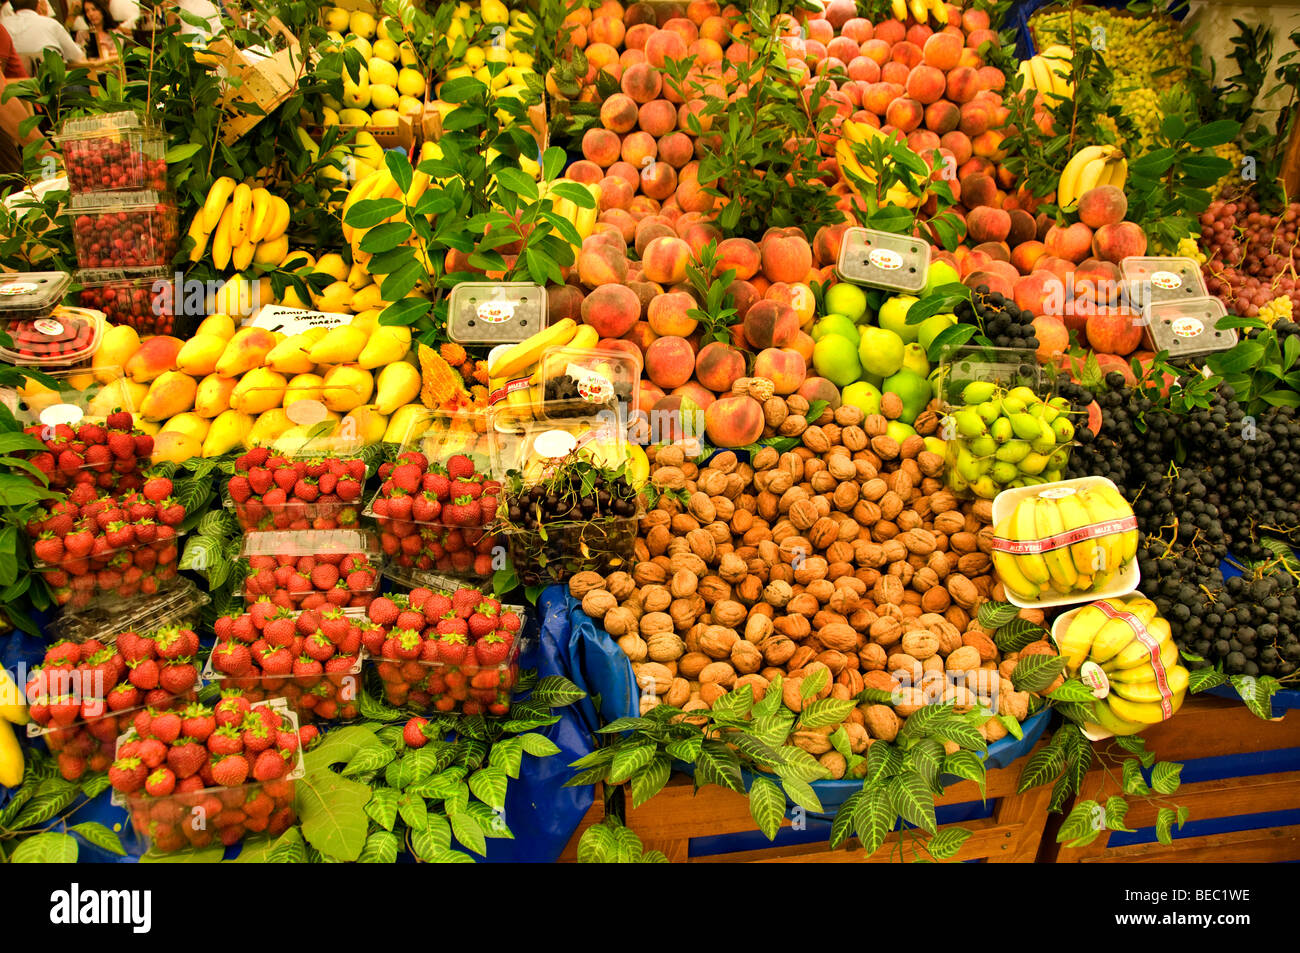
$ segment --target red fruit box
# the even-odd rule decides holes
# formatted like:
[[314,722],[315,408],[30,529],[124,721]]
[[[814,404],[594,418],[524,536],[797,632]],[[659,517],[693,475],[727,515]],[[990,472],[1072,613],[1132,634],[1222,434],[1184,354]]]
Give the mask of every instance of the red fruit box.
[[368,472],[367,464],[361,457],[317,454],[295,456],[271,453],[265,448],[255,448],[237,458],[235,475],[223,485],[223,506],[234,511],[242,528],[247,531],[270,530],[322,530],[356,528],[361,525],[363,492]]
[[164,194],[152,190],[120,193],[90,193],[72,198],[69,214],[73,224],[73,237],[79,265],[83,268],[137,268],[167,266],[175,256],[179,243],[177,204]]
[[[282,777],[266,781],[254,781],[232,786],[215,786],[157,797],[142,793],[124,794],[114,789],[111,800],[114,805],[124,808],[130,816],[132,827],[143,840],[146,851],[169,853],[186,849],[198,849],[215,844],[228,846],[238,843],[249,834],[263,834],[274,838],[297,822],[295,807],[296,781],[306,774],[300,745],[292,769]],[[268,702],[297,733],[299,726],[297,715],[283,699],[273,699]],[[117,749],[135,739],[135,730],[130,729],[117,738]]]
[[176,297],[174,274],[168,267],[145,268],[84,268],[76,272],[75,278],[79,287],[78,300],[82,307],[103,311],[107,324],[130,326],[143,333],[169,335],[189,339],[203,319],[202,311],[192,314],[175,315]]
[[65,120],[54,140],[62,150],[70,189],[73,195],[94,192],[152,190],[163,191],[167,188],[166,153],[166,135],[159,127],[144,123],[137,114],[127,111]]
[[19,366],[56,367],[72,367],[89,359],[98,349],[102,340],[104,328],[104,316],[100,312],[81,308],[60,306],[45,317],[9,321],[2,330],[12,342],[12,347],[0,346],[0,359]]
[[356,529],[314,530],[251,532],[245,538],[241,559],[246,568],[243,592],[246,605],[250,606],[265,597],[277,605],[294,610],[320,608],[332,605],[343,607],[366,607],[378,591],[383,564],[378,541],[373,533]]

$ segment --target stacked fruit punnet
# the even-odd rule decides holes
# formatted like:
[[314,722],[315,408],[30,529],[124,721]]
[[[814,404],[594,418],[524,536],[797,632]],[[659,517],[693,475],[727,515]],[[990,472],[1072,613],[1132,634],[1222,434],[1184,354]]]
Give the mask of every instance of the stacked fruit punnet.
[[379,597],[368,607],[369,620],[380,627],[363,634],[363,643],[375,659],[389,704],[447,713],[503,715],[508,711],[512,690],[518,675],[517,656],[523,619],[523,608],[504,605],[477,589],[437,590],[414,588],[408,596]]
[[1095,724],[1087,725],[1117,735],[1130,735],[1172,717],[1184,701],[1190,673],[1180,663],[1178,647],[1172,637],[1169,623],[1158,615],[1157,605],[1139,594],[1094,602],[1067,616],[1053,629],[1053,636],[1066,662],[1067,674],[1076,675],[1093,687],[1098,699],[1091,707]]
[[340,606],[294,612],[265,599],[254,602],[247,613],[219,618],[215,626],[217,641],[211,654],[210,669],[223,688],[237,688],[251,701],[284,696],[304,720],[348,719],[356,716],[363,634],[373,626],[364,616],[346,613]]
[[[517,344],[503,350],[488,362],[488,404],[499,417],[517,424],[541,418],[546,394],[542,357],[552,348],[591,349],[599,345],[599,332],[588,324],[579,325],[572,318],[562,318]],[[641,357],[633,346],[627,349]]]
[[[250,607],[265,598],[275,605],[292,610],[322,609],[328,607],[365,607],[378,590],[380,564],[374,551],[369,549],[370,539],[352,530],[301,530],[297,531],[270,531],[251,535],[245,546],[246,575],[243,586],[244,603]],[[249,554],[250,545],[256,552]]]
[[30,456],[30,463],[46,477],[46,485],[53,489],[63,490],[83,485],[99,490],[138,489],[143,485],[142,471],[148,466],[153,450],[154,437],[136,430],[131,413],[116,411],[105,416],[102,423],[92,419],[74,428],[67,424],[46,425],[38,424],[26,427],[25,432],[42,442],[45,449]]
[[235,474],[227,484],[229,496],[241,525],[246,530],[279,530],[352,528],[360,525],[361,501],[367,467],[363,459],[328,456],[293,458],[271,453],[266,447],[257,447],[239,456],[235,463]]
[[290,219],[290,208],[287,201],[262,187],[239,183],[227,176],[221,176],[213,183],[188,228],[188,236],[194,243],[188,256],[191,262],[199,262],[207,251],[216,268],[221,272],[231,267],[241,273],[255,262],[270,267],[280,266],[289,253],[289,240],[286,234]]
[[1020,499],[996,527],[992,547],[993,564],[1007,592],[1029,603],[1105,590],[1119,579],[1135,558],[1139,535],[1132,507],[1109,482],[1100,481],[1081,486],[1054,486]]
[[945,418],[944,429],[947,453],[947,483],[954,491],[991,499],[1004,489],[1059,481],[1068,462],[1074,428],[1068,417],[1070,404],[1063,396],[1044,400],[1028,387],[1020,386],[1007,391],[990,382],[976,381],[967,385],[962,392],[963,406],[955,409]]
[[130,730],[120,737],[108,778],[115,792],[124,798],[134,827],[154,849],[167,852],[189,847],[238,843],[246,834],[264,832],[273,838],[295,823],[293,774],[301,767],[301,749],[316,737],[318,730],[311,726],[298,727],[295,720],[278,707],[265,703],[253,705],[236,693],[223,698],[214,708],[196,704],[182,714],[143,712],[137,715]]
[[167,625],[141,635],[133,631],[119,633],[111,644],[93,638],[80,643],[60,641],[47,649],[42,664],[32,670],[25,687],[31,721],[28,734],[41,736],[49,749],[57,758],[60,772],[67,780],[76,780],[88,772],[107,770],[116,738],[139,710],[146,706],[153,710],[171,709],[193,698],[200,679],[194,659],[199,649],[199,637],[187,626]]
[[70,212],[78,264],[82,268],[143,268],[169,265],[178,249],[179,240],[176,204],[171,200],[153,191],[133,193],[101,193],[83,197],[85,204],[74,204]]
[[494,572],[493,551],[499,540],[485,528],[495,521],[500,484],[476,467],[475,462],[463,454],[453,454],[442,463],[432,462],[423,452],[403,451],[395,461],[382,464],[378,472],[383,484],[369,507],[381,531],[380,546],[396,571],[442,572],[485,579]]

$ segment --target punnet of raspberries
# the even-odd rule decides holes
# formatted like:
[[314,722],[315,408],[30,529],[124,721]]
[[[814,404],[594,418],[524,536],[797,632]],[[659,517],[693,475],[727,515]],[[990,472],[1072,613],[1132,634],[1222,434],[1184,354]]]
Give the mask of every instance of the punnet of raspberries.
[[80,483],[71,489],[66,498],[38,511],[25,527],[31,538],[36,567],[43,575],[57,604],[79,608],[104,599],[127,599],[139,595],[153,595],[177,577],[178,531],[186,516],[185,507],[171,496],[173,485],[169,478],[155,477],[143,481],[140,489],[112,495],[98,495],[94,484]]
[[373,535],[355,530],[303,530],[253,533],[247,537],[243,557],[248,565],[243,591],[245,604],[250,607],[264,597],[275,605],[294,610],[367,606],[377,591],[381,565]]
[[521,607],[506,606],[475,588],[460,588],[453,592],[416,588],[407,596],[383,596],[372,601],[366,613],[376,628],[363,632],[362,642],[376,663],[388,703],[428,712],[503,715],[508,711],[513,687],[518,677],[517,659],[524,611]]
[[197,318],[183,315],[178,319],[174,312],[175,289],[171,271],[159,268],[143,274],[128,275],[116,269],[88,269],[77,272],[77,281],[83,286],[77,295],[81,307],[102,311],[108,324],[129,326],[143,332],[188,338],[197,324]]
[[494,572],[493,552],[499,538],[487,529],[495,520],[501,484],[476,470],[473,460],[462,454],[452,455],[444,465],[430,462],[422,452],[408,451],[378,468],[382,486],[370,506],[381,533],[380,542],[392,565],[405,569],[456,574],[460,577],[486,578]]
[[164,137],[138,132],[64,140],[61,145],[71,193],[136,190],[151,189],[163,192],[167,186]]
[[131,413],[120,411],[108,415],[104,423],[85,422],[75,428],[66,424],[50,426],[38,424],[25,428],[25,432],[43,443],[46,450],[31,454],[29,462],[47,477],[51,488],[60,490],[86,483],[101,490],[140,489],[144,481],[142,473],[150,465],[154,442],[153,437],[135,430]]
[[88,771],[105,771],[111,758],[113,743],[134,715],[148,706],[163,711],[193,700],[200,676],[195,660],[200,641],[193,629],[182,625],[167,625],[145,634],[132,631],[119,633],[111,644],[93,638],[80,643],[59,642],[47,649],[43,663],[32,671],[24,687],[32,722],[31,733],[41,736],[51,752],[56,755],[62,776],[74,781]]
[[236,459],[236,473],[227,484],[230,501],[244,530],[290,530],[354,528],[360,525],[361,503],[366,474],[365,460],[334,457],[293,458],[271,453],[266,447],[256,447]]
[[117,743],[116,756],[108,770],[110,785],[124,799],[134,827],[157,850],[168,851],[217,843],[232,845],[249,833],[280,834],[294,822],[294,779],[301,774],[301,752],[318,734],[313,726],[299,728],[296,718],[283,706],[266,702],[252,703],[239,692],[229,692],[213,707],[196,703],[179,712],[140,711]]
[[241,689],[250,700],[284,697],[305,720],[349,719],[356,716],[363,635],[367,630],[379,628],[360,613],[349,613],[337,606],[293,612],[265,599],[255,602],[245,614],[220,617],[214,626],[218,638],[210,657],[208,674],[224,687]]
[[175,254],[179,243],[177,207],[173,201],[159,201],[156,192],[138,192],[104,197],[97,195],[83,196],[83,203],[75,202],[71,214],[73,221],[73,237],[79,265],[87,269],[116,267],[127,268],[167,266]]

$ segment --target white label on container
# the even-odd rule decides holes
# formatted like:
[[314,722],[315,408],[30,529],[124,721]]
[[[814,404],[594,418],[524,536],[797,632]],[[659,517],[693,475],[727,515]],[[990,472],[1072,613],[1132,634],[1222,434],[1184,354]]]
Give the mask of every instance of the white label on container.
[[1080,666],[1079,677],[1092,691],[1093,696],[1099,700],[1107,697],[1109,693],[1109,681],[1107,675],[1097,663],[1090,661],[1086,661]]
[[42,318],[33,322],[34,329],[42,334],[52,337],[58,336],[64,334],[64,327],[58,320],[51,318]]
[[52,405],[42,410],[39,416],[40,422],[47,426],[56,426],[60,424],[72,425],[80,421],[84,415],[83,409],[75,404],[62,403]]
[[555,459],[562,458],[570,454],[577,446],[577,440],[573,433],[558,429],[544,432],[538,435],[533,441],[533,449],[539,456]]
[[1193,338],[1199,336],[1204,330],[1204,324],[1198,318],[1188,316],[1175,319],[1170,323],[1170,330],[1177,336],[1184,338]]
[[888,249],[877,248],[868,253],[868,260],[875,266],[881,269],[890,271],[900,269],[904,263],[901,254]]
[[1150,281],[1154,286],[1163,290],[1173,290],[1179,288],[1182,284],[1182,280],[1179,275],[1166,271],[1157,271],[1152,273]]
[[608,378],[601,374],[576,364],[570,363],[565,367],[565,373],[576,382],[578,394],[585,401],[595,403],[603,403],[613,399],[615,393],[613,384]]
[[9,296],[34,293],[38,288],[38,284],[31,282],[15,281],[0,285],[0,295]]
[[1077,493],[1076,487],[1055,487],[1040,492],[1038,496],[1049,499],[1061,499]]
[[513,320],[516,303],[512,301],[500,300],[491,300],[478,305],[476,309],[476,316],[480,321],[490,324],[503,324]]
[[253,320],[246,325],[280,332],[288,336],[293,336],[315,328],[328,328],[352,323],[353,315],[291,308],[278,305],[265,305],[259,309]]
[[285,409],[286,416],[294,423],[303,426],[311,426],[328,419],[328,410],[323,403],[317,400],[309,398],[295,401]]

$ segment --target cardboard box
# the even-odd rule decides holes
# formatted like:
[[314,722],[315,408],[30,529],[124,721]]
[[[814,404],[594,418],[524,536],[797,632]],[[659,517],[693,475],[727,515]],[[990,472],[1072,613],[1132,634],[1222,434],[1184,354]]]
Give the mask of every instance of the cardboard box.
[[268,24],[277,39],[284,41],[284,47],[274,52],[268,48],[238,48],[225,34],[214,37],[206,46],[210,61],[216,60],[214,66],[226,77],[237,82],[228,84],[220,104],[226,115],[222,130],[222,141],[228,145],[238,140],[290,97],[297,86],[305,65],[303,54],[296,36],[277,19],[273,18]]

